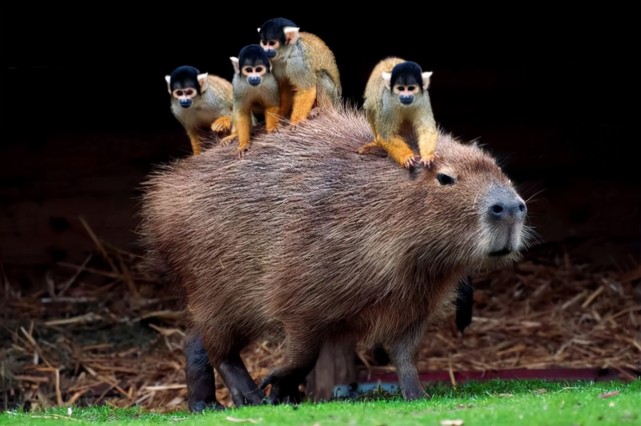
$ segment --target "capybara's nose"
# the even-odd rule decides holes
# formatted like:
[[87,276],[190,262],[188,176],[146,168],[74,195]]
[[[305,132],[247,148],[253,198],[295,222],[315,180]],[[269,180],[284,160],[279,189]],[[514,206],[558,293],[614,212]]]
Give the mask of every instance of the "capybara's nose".
[[523,221],[527,213],[527,208],[524,202],[519,199],[514,199],[512,200],[502,200],[492,204],[489,208],[489,214],[492,219],[499,220],[504,220]]

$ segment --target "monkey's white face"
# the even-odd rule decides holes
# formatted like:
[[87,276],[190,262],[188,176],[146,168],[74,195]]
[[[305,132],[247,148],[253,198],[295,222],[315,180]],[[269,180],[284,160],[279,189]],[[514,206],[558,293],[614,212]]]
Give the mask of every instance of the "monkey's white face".
[[253,66],[244,66],[241,71],[243,76],[245,77],[248,83],[252,86],[258,86],[261,84],[263,77],[267,72],[268,70],[265,66],[261,65]]
[[413,103],[415,97],[420,91],[420,87],[417,85],[406,85],[396,84],[393,88],[393,93],[399,97],[399,101],[404,105],[409,105]]
[[274,59],[278,56],[278,51],[281,47],[281,43],[277,40],[270,40],[264,41],[260,40],[260,46],[264,49],[267,55],[270,59]]
[[192,88],[185,88],[183,89],[176,89],[172,91],[172,96],[178,100],[182,108],[188,108],[191,106],[193,99],[197,94],[196,90]]

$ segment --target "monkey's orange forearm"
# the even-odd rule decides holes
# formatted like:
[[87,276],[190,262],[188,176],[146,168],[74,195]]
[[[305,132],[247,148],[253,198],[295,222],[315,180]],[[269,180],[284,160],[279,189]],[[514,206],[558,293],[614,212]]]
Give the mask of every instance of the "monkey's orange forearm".
[[239,113],[237,117],[236,124],[236,130],[238,134],[239,144],[238,151],[244,151],[248,149],[250,144],[250,141],[252,125],[251,113]]
[[438,133],[435,127],[426,127],[419,129],[418,144],[421,160],[428,161],[432,161],[434,157],[435,152],[437,143],[437,137]]
[[291,117],[291,124],[295,125],[307,119],[316,99],[317,90],[315,85],[307,89],[301,90],[297,90],[294,95],[293,106]]
[[193,155],[199,155],[201,151],[201,143],[199,135],[195,132],[187,132],[189,138],[191,143]]
[[275,131],[278,125],[280,117],[279,114],[279,105],[274,107],[270,107],[265,110],[265,123],[267,132],[271,132]]
[[388,139],[377,139],[377,144],[384,149],[393,160],[403,167],[409,167],[414,156],[413,152],[404,139],[398,136],[395,136]]

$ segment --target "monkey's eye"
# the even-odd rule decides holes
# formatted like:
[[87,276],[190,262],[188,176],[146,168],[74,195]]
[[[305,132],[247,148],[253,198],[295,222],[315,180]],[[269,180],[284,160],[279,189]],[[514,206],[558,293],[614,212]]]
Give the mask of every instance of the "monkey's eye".
[[407,91],[409,91],[413,92],[416,88],[415,86],[409,85],[411,86],[407,86]]
[[249,74],[253,72],[253,68],[249,66],[248,66],[243,69],[245,73]]
[[272,47],[276,46],[277,41],[273,40],[269,40],[267,43],[268,46]]
[[401,85],[397,85],[396,88],[397,91],[401,92],[405,90],[405,86]]
[[195,94],[195,93],[194,89],[185,89],[184,91],[184,95],[187,96],[191,96]]
[[257,66],[254,71],[258,73],[264,72],[263,71],[263,67],[259,66]]
[[440,185],[451,185],[455,184],[456,180],[455,178],[451,176],[444,173],[437,173],[436,178]]

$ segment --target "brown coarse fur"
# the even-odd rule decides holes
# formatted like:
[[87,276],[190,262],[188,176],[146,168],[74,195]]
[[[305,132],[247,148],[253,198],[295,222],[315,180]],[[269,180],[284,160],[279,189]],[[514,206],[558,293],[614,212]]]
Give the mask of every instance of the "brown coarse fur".
[[[377,156],[359,156],[355,151],[373,136],[361,111],[329,109],[299,127],[257,137],[248,156],[237,162],[228,148],[216,146],[199,156],[178,161],[157,171],[147,182],[142,208],[143,223],[141,231],[153,267],[167,274],[177,286],[185,286],[194,329],[200,334],[214,367],[253,340],[265,335],[286,336],[285,364],[274,373],[280,378],[309,368],[323,339],[349,335],[370,343],[384,343],[398,369],[405,397],[421,397],[414,383],[412,361],[428,320],[451,302],[458,279],[475,270],[505,266],[515,260],[524,243],[522,222],[503,226],[486,222],[486,211],[496,198],[520,199],[494,160],[479,147],[461,144],[445,133],[439,135],[440,156],[433,170],[421,169],[411,173]],[[442,184],[440,173],[456,178],[456,184]],[[507,248],[511,249],[505,255],[489,255]]]

